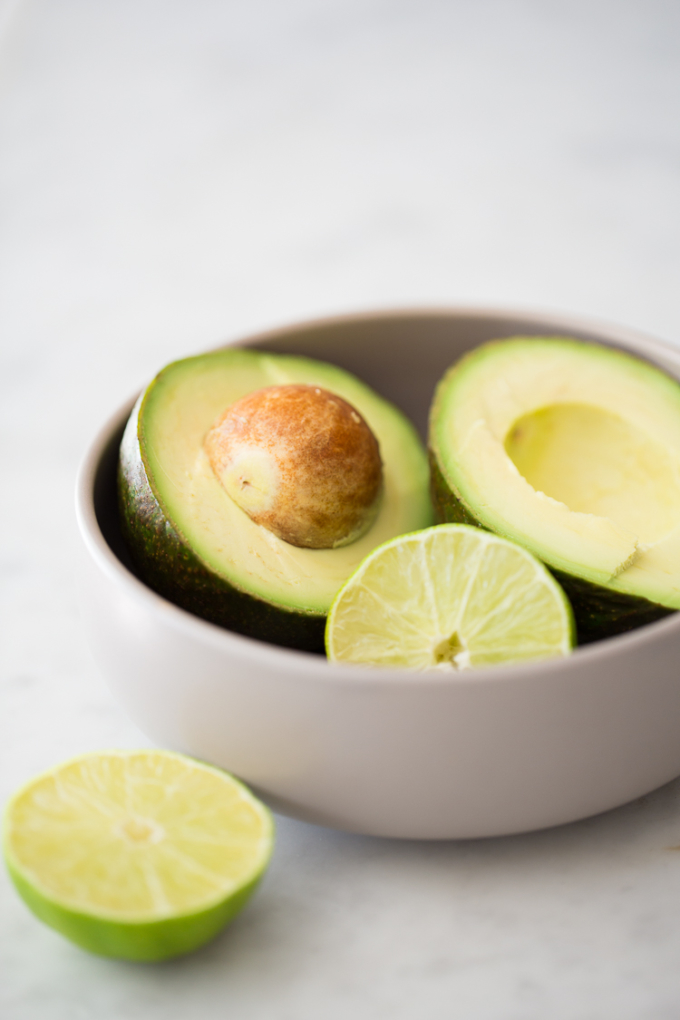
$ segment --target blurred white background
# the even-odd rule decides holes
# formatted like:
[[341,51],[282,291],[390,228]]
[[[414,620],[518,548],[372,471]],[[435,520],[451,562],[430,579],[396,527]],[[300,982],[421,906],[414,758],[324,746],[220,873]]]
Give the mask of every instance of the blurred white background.
[[[75,471],[83,450],[102,419],[170,359],[265,326],[336,311],[402,305],[473,303],[558,310],[610,319],[680,342],[680,5],[674,0],[63,0],[7,0],[0,7],[0,413],[2,417],[0,763],[1,797],[37,770],[87,748],[145,743],[104,690],[80,635],[72,568],[78,545],[71,506]],[[679,786],[673,784],[651,798],[606,817],[550,833],[470,845],[417,846],[338,835],[282,820],[275,868],[255,904],[215,946],[171,968],[132,968],[88,958],[33,921],[2,877],[0,888],[0,1013],[4,1020],[186,1017],[291,1020],[358,1018],[501,1020],[675,1020],[680,1013],[678,907],[680,859],[665,848],[680,843]]]

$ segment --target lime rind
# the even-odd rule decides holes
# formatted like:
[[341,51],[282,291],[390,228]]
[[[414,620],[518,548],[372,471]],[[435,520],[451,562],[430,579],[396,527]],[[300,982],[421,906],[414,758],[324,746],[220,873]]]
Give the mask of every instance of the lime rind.
[[326,650],[330,661],[424,670],[436,668],[448,671],[568,655],[575,643],[575,627],[571,605],[557,581],[535,557],[521,546],[475,527],[447,523],[392,539],[374,550],[339,591],[329,613],[326,631]]
[[44,896],[26,878],[10,859],[6,859],[8,872],[18,893],[36,917],[80,947],[94,954],[140,962],[156,962],[193,952],[213,939],[244,907],[261,881],[261,873],[228,898],[202,910],[154,921],[126,921],[98,916],[70,909]]
[[[7,868],[17,891],[37,917],[79,945],[95,953],[135,960],[158,960],[190,952],[211,939],[245,905],[264,875],[273,849],[274,825],[270,811],[239,780],[216,768],[174,752],[146,751],[115,751],[79,756],[43,773],[22,786],[10,800],[5,811],[3,846]],[[224,792],[223,812],[237,808],[234,839],[224,838],[224,822],[209,852],[225,858],[223,874],[212,875],[213,889],[184,897],[184,903],[155,904],[154,909],[125,909],[124,903],[111,910],[88,901],[88,890],[94,900],[97,880],[114,885],[114,894],[124,895],[130,868],[148,868],[153,886],[154,859],[146,860],[144,850],[88,859],[88,850],[97,811],[106,810],[106,789],[102,789],[99,803],[87,793],[76,805],[72,789],[64,790],[66,809],[61,819],[49,787],[60,774],[103,761],[134,766],[135,759],[175,764],[189,780],[213,779],[212,797]],[[168,847],[181,841],[182,819],[169,820],[178,791],[162,781],[162,770],[150,779],[157,787],[156,814],[169,829]],[[85,863],[79,896],[64,895],[55,889],[50,867],[75,865],[73,846]],[[162,875],[193,868],[200,874],[202,860],[191,861],[181,845],[178,862],[163,861]],[[236,831],[244,819],[244,809],[252,813],[248,821],[254,831],[239,838]],[[58,857],[39,860],[50,849],[49,828],[54,825],[58,833],[52,841]],[[196,812],[206,807],[195,782],[188,792],[196,798]],[[230,848],[239,858],[232,881],[228,877]],[[72,809],[76,825],[67,825],[68,808]],[[38,805],[24,803],[33,795]],[[184,843],[192,843],[191,827]],[[94,875],[98,866],[106,874]]]

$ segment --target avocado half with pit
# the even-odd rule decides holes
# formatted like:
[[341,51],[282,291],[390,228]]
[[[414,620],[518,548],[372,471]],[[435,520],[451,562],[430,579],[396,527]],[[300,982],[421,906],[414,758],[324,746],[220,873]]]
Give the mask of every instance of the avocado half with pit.
[[573,605],[581,644],[617,634],[657,619],[680,607],[680,384],[659,369],[621,351],[566,338],[517,338],[489,342],[460,359],[439,383],[431,411],[429,440],[433,497],[438,520],[473,523],[522,544],[548,565],[565,589]]
[[[427,456],[415,429],[399,410],[347,372],[333,365],[300,357],[274,354],[244,348],[228,348],[171,363],[157,375],[136,403],[124,433],[119,460],[119,495],[123,533],[140,577],[159,594],[196,615],[247,636],[293,648],[322,652],[325,618],[337,591],[372,548],[399,534],[429,526],[432,521]],[[205,441],[214,424],[223,420],[225,411],[248,395],[272,387],[309,388],[339,397],[357,411],[377,440],[382,464],[381,494],[367,529],[354,540],[333,548],[307,548],[292,544],[254,520],[229,495],[210,461]]]

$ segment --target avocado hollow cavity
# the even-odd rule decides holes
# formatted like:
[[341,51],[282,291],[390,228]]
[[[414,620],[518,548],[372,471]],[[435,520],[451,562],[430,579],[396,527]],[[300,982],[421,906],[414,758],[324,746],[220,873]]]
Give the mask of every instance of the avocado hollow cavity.
[[213,471],[230,497],[256,523],[293,546],[316,549],[332,549],[351,544],[368,531],[377,515],[382,486],[382,466],[378,442],[362,416],[346,400],[320,387],[301,384],[269,387],[248,394],[223,412],[206,435],[205,446]]
[[566,590],[575,611],[580,643],[611,636],[652,621],[680,607],[680,384],[661,370],[624,352],[570,338],[516,337],[486,343],[463,357],[439,382],[431,412],[429,436],[433,493],[438,519],[475,524],[520,543],[546,563]]
[[577,403],[564,403],[545,407],[523,416],[513,423],[504,442],[506,452],[521,474],[534,489],[566,505],[570,510],[606,518],[636,535],[640,544],[652,544],[667,536],[680,522],[680,480],[678,456],[623,417],[597,406]]

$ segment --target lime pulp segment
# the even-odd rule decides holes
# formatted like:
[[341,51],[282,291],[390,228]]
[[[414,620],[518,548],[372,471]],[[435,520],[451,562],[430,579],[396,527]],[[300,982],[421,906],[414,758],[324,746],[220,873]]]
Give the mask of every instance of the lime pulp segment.
[[575,642],[572,610],[559,584],[538,560],[520,546],[480,529],[449,523],[397,538],[374,550],[340,591],[329,614],[326,635],[327,654],[332,661],[427,670],[457,670],[567,655]]
[[222,771],[178,754],[150,750],[88,754],[47,772],[25,786],[10,800],[5,817],[4,848],[7,865],[19,892],[38,916],[84,947],[104,954],[140,959],[157,959],[193,949],[216,933],[243,904],[266,868],[273,844],[273,825],[270,813],[241,783]]

